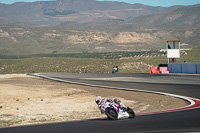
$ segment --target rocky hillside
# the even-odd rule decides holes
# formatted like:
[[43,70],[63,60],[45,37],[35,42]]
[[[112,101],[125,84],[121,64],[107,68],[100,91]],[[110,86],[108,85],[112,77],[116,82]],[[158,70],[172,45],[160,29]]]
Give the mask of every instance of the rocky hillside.
[[65,22],[70,22],[70,21],[83,23],[88,22],[106,22],[112,20],[118,20],[125,21],[139,16],[146,15],[150,15],[160,13],[166,13],[170,12],[179,8],[181,6],[165,7],[157,7],[147,6],[140,4],[131,4],[120,2],[112,2],[106,1],[102,2],[94,0],[59,0],[55,1],[32,2],[21,2],[15,3],[10,5],[0,4],[0,24],[4,24],[9,25],[11,24],[35,26],[46,26],[59,24]]
[[199,5],[195,5],[191,6],[183,7],[169,13],[153,15],[146,16],[142,16],[134,19],[131,21],[130,22],[139,24],[143,26],[143,29],[150,28],[172,28],[189,27],[199,27],[200,25],[200,3]]
[[101,2],[93,0],[58,0],[56,1],[37,2],[27,3],[23,2],[15,3],[10,5],[0,4],[0,55],[24,55],[50,53],[64,53],[91,52],[106,52],[129,51],[137,51],[165,49],[165,44],[164,40],[181,39],[181,48],[195,48],[200,47],[200,5],[187,6],[181,7],[182,6],[164,7],[154,7],[137,4],[129,4],[121,2]]
[[16,54],[24,55],[32,54],[51,53],[65,53],[88,52],[106,52],[129,51],[136,51],[156,49],[165,49],[165,42],[162,40],[181,38],[182,42],[182,48],[195,47],[200,46],[192,45],[197,43],[192,41],[198,40],[200,28],[188,30],[183,28],[182,31],[172,30],[167,31],[165,30],[160,30],[137,32],[106,32],[104,31],[68,30],[44,27],[42,28],[19,27],[13,26],[14,27],[0,26],[0,55],[18,55]]

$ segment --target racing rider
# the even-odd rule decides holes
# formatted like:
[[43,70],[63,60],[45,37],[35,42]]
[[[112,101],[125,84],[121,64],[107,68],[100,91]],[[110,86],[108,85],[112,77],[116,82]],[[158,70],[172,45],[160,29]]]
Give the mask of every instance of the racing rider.
[[115,100],[109,99],[102,99],[101,96],[99,96],[95,98],[95,102],[97,103],[99,108],[102,114],[103,112],[104,114],[103,106],[105,102],[114,102],[118,104],[120,109],[126,110],[128,108],[118,99],[113,99]]

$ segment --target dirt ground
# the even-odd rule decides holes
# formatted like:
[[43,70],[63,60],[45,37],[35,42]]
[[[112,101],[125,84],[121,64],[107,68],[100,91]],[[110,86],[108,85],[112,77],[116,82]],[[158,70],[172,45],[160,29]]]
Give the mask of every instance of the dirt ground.
[[133,108],[136,113],[141,113],[158,111],[176,108],[181,107],[188,105],[186,101],[179,99],[167,96],[146,93],[127,91],[109,89],[93,87],[84,86],[58,82],[36,77],[29,76],[24,74],[11,74],[7,75],[0,75],[0,127],[6,127],[11,126],[33,124],[55,122],[68,121],[84,119],[99,118],[106,117],[105,114],[101,114],[94,100],[96,96],[100,95],[104,98],[118,98],[127,106]]

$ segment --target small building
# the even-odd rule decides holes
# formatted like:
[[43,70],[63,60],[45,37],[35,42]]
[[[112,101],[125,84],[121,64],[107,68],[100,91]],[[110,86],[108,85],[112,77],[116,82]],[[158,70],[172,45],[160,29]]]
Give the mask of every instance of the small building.
[[168,63],[172,63],[176,62],[176,58],[180,58],[180,40],[165,40],[166,44],[167,53]]

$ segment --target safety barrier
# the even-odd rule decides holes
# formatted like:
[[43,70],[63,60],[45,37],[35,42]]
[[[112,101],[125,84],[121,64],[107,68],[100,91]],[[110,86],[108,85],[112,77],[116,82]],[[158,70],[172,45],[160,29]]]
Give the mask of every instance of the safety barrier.
[[161,74],[169,74],[168,67],[159,67],[159,70]]
[[168,68],[166,67],[157,67],[153,66],[155,67],[150,67],[151,74],[152,73],[158,73],[165,74],[169,74]]
[[158,69],[158,67],[150,67],[151,74],[152,73],[160,73]]
[[170,73],[187,73],[196,74],[200,74],[200,63],[169,63],[168,65],[168,69]]

